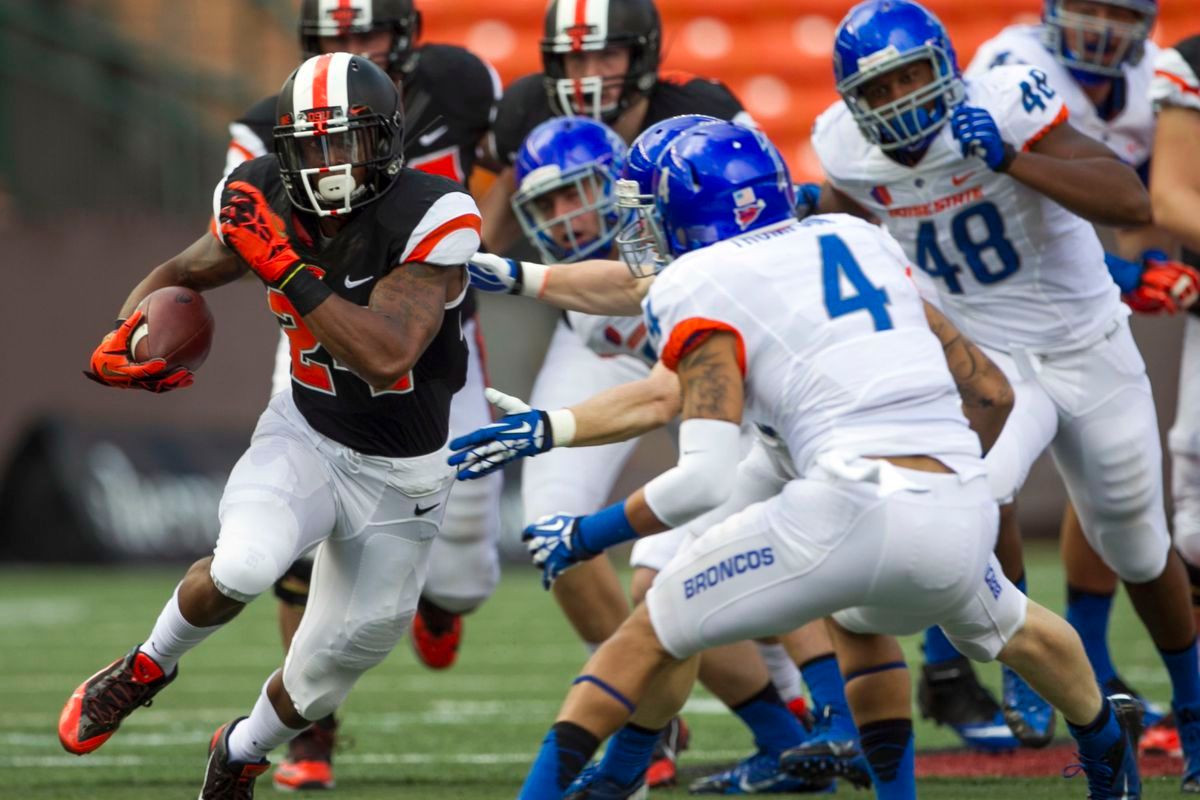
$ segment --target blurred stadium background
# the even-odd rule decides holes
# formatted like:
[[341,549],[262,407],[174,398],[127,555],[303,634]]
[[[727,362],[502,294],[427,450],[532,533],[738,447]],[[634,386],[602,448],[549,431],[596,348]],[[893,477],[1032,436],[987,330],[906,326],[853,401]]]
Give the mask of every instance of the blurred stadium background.
[[[222,479],[266,399],[276,330],[256,285],[246,282],[223,288],[210,299],[217,319],[216,347],[193,389],[164,397],[109,391],[83,381],[78,372],[130,287],[150,268],[195,239],[207,225],[211,190],[222,169],[227,123],[260,97],[274,92],[298,60],[295,0],[8,0],[0,4],[0,219],[6,277],[0,332],[13,364],[0,403],[0,533],[0,559],[158,559],[205,551],[215,530],[215,506]],[[787,156],[797,177],[819,180],[806,138],[814,117],[835,98],[829,61],[832,34],[848,0],[660,0],[665,32],[665,67],[720,78],[731,86]],[[505,82],[537,69],[544,0],[420,0],[426,40],[463,44],[495,64]],[[511,298],[485,298],[484,316],[493,382],[506,391],[525,394],[538,365],[552,313]],[[979,43],[1011,21],[1037,19],[1038,0],[931,0],[952,34],[964,66]],[[1136,324],[1156,390],[1164,432],[1174,417],[1179,322],[1144,318]],[[1057,477],[1042,465],[1022,508],[1031,534],[1054,535],[1062,499]],[[1170,43],[1200,28],[1200,7],[1192,0],[1163,0],[1156,40]],[[661,467],[672,448],[654,445],[632,464],[621,490]],[[480,173],[474,182],[482,189],[490,177]]]

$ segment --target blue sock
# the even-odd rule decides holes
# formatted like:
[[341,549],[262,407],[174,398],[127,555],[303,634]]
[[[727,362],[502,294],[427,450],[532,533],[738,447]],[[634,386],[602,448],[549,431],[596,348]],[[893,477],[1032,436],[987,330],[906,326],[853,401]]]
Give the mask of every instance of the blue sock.
[[653,731],[629,722],[610,739],[599,769],[600,773],[613,779],[618,785],[625,786],[633,784],[648,768],[662,731]]
[[857,735],[846,699],[844,681],[835,656],[831,654],[813,659],[800,666],[801,675],[812,697],[815,714],[819,717],[824,715],[827,708],[832,716],[834,728],[841,730],[851,737]]
[[1107,641],[1108,624],[1114,597],[1112,594],[1099,594],[1082,591],[1068,586],[1066,618],[1079,634],[1089,661],[1096,675],[1098,683],[1103,686],[1118,676],[1111,658]]
[[1069,732],[1078,744],[1080,753],[1101,760],[1111,747],[1124,735],[1109,702],[1104,699],[1100,712],[1094,720],[1085,726],[1077,726],[1067,721]]
[[731,709],[751,731],[758,749],[770,753],[778,753],[801,744],[806,738],[806,730],[783,702],[773,684],[768,682],[764,689],[747,700]]
[[926,663],[930,665],[940,664],[963,658],[962,654],[953,646],[939,627],[934,626],[926,629],[923,647]]
[[1174,651],[1159,650],[1160,656],[1169,674],[1173,690],[1172,705],[1178,707],[1192,706],[1200,702],[1200,662],[1197,655],[1196,642],[1194,639],[1190,645],[1180,650]]
[[596,737],[577,725],[569,722],[557,722],[543,740],[542,745],[518,796],[520,800],[559,800],[565,790],[588,762],[599,743]]
[[865,724],[860,731],[863,752],[870,766],[876,798],[880,800],[916,800],[914,743],[911,719],[892,719]]

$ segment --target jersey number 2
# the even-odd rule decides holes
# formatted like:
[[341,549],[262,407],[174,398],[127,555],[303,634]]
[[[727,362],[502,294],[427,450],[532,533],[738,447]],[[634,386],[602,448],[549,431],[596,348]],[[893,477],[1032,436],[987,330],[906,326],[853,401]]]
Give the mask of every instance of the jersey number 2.
[[[279,319],[283,330],[289,341],[292,379],[310,389],[330,395],[337,395],[332,368],[345,369],[332,360],[333,368],[316,358],[325,352],[316,337],[304,324],[302,318],[284,294],[274,289],[268,289],[268,306]],[[372,396],[412,392],[411,372],[387,390],[371,390]]]
[[[825,305],[831,319],[859,311],[867,311],[872,318],[876,331],[891,330],[894,326],[886,308],[889,299],[886,291],[871,284],[843,240],[835,235],[823,235],[818,238],[822,260],[822,269]],[[843,278],[852,292],[843,294]]]

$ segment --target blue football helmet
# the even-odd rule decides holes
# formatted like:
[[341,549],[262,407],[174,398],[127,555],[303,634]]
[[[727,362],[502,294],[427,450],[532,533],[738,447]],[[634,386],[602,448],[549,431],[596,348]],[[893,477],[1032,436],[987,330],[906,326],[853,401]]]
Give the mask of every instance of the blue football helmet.
[[662,255],[669,259],[782,221],[795,219],[793,187],[788,170],[779,152],[761,131],[729,122],[719,122],[696,126],[680,135],[662,157],[656,188],[657,219],[650,217],[654,226],[661,222]]
[[1124,65],[1137,66],[1144,56],[1146,42],[1155,23],[1157,12],[1157,0],[1092,0],[1103,5],[1133,12],[1138,18],[1130,23],[1064,9],[1064,0],[1044,0],[1042,33],[1045,46],[1081,83],[1092,84],[1123,75]]
[[616,238],[617,249],[636,277],[648,277],[660,271],[666,262],[662,259],[657,227],[652,229],[647,223],[648,214],[655,214],[654,182],[658,175],[658,167],[662,156],[679,135],[697,125],[719,122],[719,118],[698,114],[673,116],[643,131],[631,145],[622,180],[617,183],[617,204],[622,209],[635,210],[644,209],[647,213],[635,213]]
[[[944,27],[937,17],[919,4],[905,0],[866,0],[850,10],[837,29],[834,44],[834,71],[837,90],[846,103],[865,137],[885,151],[921,151],[949,119],[951,111],[965,100],[965,89],[954,50]],[[933,71],[932,82],[897,100],[872,108],[862,93],[863,86],[880,75],[920,60],[929,61]]]
[[[585,117],[555,117],[535,127],[524,140],[515,160],[515,175],[518,189],[512,199],[512,206],[523,231],[548,263],[577,261],[607,255],[623,222],[630,214],[617,209],[615,187],[624,170],[627,148],[620,136],[602,122]],[[595,214],[595,223],[586,218]]]

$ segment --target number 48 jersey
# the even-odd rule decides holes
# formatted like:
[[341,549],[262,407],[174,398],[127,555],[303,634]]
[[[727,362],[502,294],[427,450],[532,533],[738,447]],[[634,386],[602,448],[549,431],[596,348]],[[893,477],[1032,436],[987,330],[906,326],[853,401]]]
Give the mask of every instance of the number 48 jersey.
[[[1107,274],[1102,247],[1090,223],[1009,176],[993,172],[977,157],[964,158],[948,124],[939,132],[921,161],[912,167],[897,163],[864,138],[842,100],[818,117],[812,142],[829,182],[875,215],[902,245],[912,262],[930,275],[941,293],[944,309],[966,335],[978,343],[1006,352],[1014,346],[1049,349],[1071,348],[1093,342],[1123,310],[1118,289]],[[988,110],[1006,142],[1019,150],[1027,150],[1069,116],[1060,93],[1050,85],[1042,71],[1026,66],[1000,66],[966,82],[968,104]]]
[[674,370],[691,349],[716,331],[735,335],[745,384],[747,420],[769,427],[788,445],[799,475],[805,475],[822,453],[835,451],[846,457],[926,454],[943,458],[965,476],[982,471],[979,440],[967,423],[940,344],[929,328],[917,287],[908,276],[908,261],[894,240],[874,225],[847,215],[822,215],[800,222],[788,221],[684,255],[657,277],[643,305],[647,326],[665,366]]

